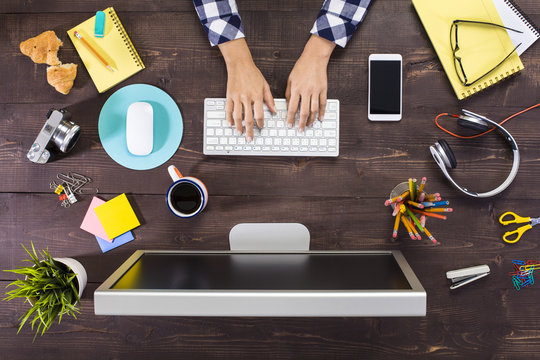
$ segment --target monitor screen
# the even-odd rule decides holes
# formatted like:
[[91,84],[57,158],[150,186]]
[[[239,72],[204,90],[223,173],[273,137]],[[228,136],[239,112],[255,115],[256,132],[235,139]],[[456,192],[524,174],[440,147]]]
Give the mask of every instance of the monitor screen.
[[375,290],[405,290],[412,289],[392,253],[370,254],[286,254],[268,254],[239,253],[233,254],[192,254],[144,253],[114,284],[111,289],[166,290]]

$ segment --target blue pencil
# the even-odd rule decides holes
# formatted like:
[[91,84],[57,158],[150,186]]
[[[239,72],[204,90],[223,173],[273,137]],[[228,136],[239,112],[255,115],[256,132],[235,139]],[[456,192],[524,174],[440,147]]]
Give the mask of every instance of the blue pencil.
[[434,207],[446,206],[449,205],[449,201],[438,201],[436,202],[423,202],[420,204],[424,205],[425,208]]

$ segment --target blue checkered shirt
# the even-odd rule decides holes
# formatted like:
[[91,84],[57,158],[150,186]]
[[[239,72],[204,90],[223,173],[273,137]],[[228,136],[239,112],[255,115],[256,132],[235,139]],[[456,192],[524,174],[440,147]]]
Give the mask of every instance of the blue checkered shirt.
[[[322,8],[310,32],[321,37],[333,42],[340,47],[345,47],[347,43],[358,26],[364,18],[368,8],[374,0],[325,0]],[[194,0],[194,5],[211,44],[213,46],[232,40],[245,37],[240,15],[235,0]]]

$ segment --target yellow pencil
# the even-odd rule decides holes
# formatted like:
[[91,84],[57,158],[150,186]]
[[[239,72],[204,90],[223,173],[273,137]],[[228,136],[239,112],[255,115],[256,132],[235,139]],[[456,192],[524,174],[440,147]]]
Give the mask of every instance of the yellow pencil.
[[86,46],[89,51],[93,53],[104,66],[109,70],[113,72],[115,71],[113,67],[106,61],[100,53],[85,40],[79,32],[75,31],[74,36],[80,40]]
[[409,221],[414,234],[415,234],[415,235],[417,239],[417,240],[421,240],[421,237],[415,226],[413,221],[409,218],[408,221]]
[[430,208],[428,209],[424,209],[425,212],[453,212],[453,208]]
[[394,225],[392,237],[395,238],[397,238],[397,235],[400,222],[402,212],[398,212],[396,216],[395,222]]
[[416,238],[413,233],[412,228],[410,226],[410,222],[409,224],[404,215],[403,217],[402,215],[401,220],[408,232],[411,239],[416,240]]
[[424,209],[424,205],[420,204],[420,203],[409,200],[406,201],[406,202],[411,205],[415,207],[420,209]]
[[425,177],[423,177],[420,185],[418,191],[418,193],[422,193],[424,189],[425,183],[426,185],[427,178]]
[[437,241],[428,230],[428,229],[424,227],[424,231],[425,233],[434,244],[438,243],[437,242]]

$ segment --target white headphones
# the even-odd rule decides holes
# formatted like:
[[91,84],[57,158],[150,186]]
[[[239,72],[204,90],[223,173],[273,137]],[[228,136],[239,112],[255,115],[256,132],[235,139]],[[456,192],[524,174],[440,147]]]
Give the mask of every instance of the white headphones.
[[510,185],[516,176],[518,171],[520,159],[518,145],[512,136],[507,130],[497,123],[485,117],[463,109],[462,112],[463,114],[458,117],[458,125],[483,132],[490,129],[490,125],[495,127],[502,133],[512,149],[513,153],[513,164],[510,173],[504,182],[496,188],[490,191],[482,193],[473,192],[457,184],[448,173],[448,168],[452,169],[457,167],[457,162],[455,157],[447,142],[440,138],[430,149],[431,153],[437,164],[447,179],[458,189],[469,196],[481,198],[491,197],[500,193]]

